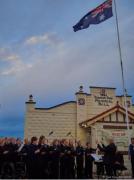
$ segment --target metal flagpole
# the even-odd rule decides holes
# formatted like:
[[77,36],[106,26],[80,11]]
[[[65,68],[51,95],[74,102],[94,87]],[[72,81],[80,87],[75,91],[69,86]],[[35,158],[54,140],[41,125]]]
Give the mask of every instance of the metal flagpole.
[[[75,145],[74,143],[75,146],[74,147],[76,152],[77,144],[77,119],[76,117],[75,126]],[[77,157],[75,155],[75,177],[77,180]]]
[[121,67],[122,79],[123,93],[124,97],[124,101],[125,109],[126,119],[128,134],[128,138],[129,144],[131,143],[130,134],[129,121],[128,117],[128,113],[127,98],[127,94],[125,86],[124,71],[123,66],[122,53],[120,39],[119,26],[118,22],[118,18],[116,4],[116,0],[114,0],[115,13],[116,17],[116,25],[117,31],[118,45],[119,52],[120,62]]

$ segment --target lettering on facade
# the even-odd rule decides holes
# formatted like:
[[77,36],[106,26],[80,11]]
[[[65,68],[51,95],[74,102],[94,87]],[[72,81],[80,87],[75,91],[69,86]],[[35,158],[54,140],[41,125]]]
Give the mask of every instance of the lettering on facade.
[[114,131],[116,132],[112,132],[112,136],[115,137],[119,137],[126,136],[126,133],[123,131]]
[[113,131],[111,134],[114,139],[116,144],[117,144],[119,150],[124,150],[124,148],[128,146],[128,142],[126,141],[128,141],[128,137],[127,136],[126,131]]
[[98,105],[103,106],[109,106],[112,102],[113,104],[113,98],[107,95],[105,89],[101,89],[100,91],[100,95],[98,96],[94,96],[95,100],[95,102],[99,103],[98,104]]

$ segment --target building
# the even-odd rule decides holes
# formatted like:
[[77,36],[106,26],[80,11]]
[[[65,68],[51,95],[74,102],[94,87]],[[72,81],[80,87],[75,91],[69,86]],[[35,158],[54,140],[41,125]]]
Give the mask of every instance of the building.
[[[95,139],[106,141],[107,137],[115,137],[116,142],[121,150],[125,150],[124,147],[126,147],[128,143],[126,122],[124,104],[124,96],[116,96],[115,92],[116,88],[102,87],[90,87],[90,94],[83,92],[83,88],[82,85],[77,93],[76,91],[76,101],[65,102],[49,108],[39,108],[35,107],[36,102],[33,101],[32,94],[29,98],[29,100],[26,104],[25,132],[25,137],[38,136],[42,135],[42,134],[51,139],[58,138],[76,138],[84,142],[90,141],[94,147],[95,143]],[[130,133],[132,137],[134,134],[134,106],[132,103],[132,97],[127,95],[128,115],[130,126]]]
[[[45,135],[48,139],[63,138],[76,139],[85,142],[90,141],[93,147],[97,146],[96,145],[96,140],[103,141],[105,144],[109,137],[113,137],[117,145],[119,150],[124,151],[122,152],[127,153],[128,149],[128,132],[126,122],[126,118],[125,114],[126,114],[124,107],[124,96],[116,96],[116,88],[104,87],[90,87],[90,94],[84,92],[82,85],[77,93],[76,91],[76,101],[65,102],[49,108],[39,108],[35,107],[36,102],[33,101],[33,97],[29,95],[29,100],[26,104],[25,132],[25,138],[29,138],[32,136],[36,136]],[[129,128],[130,136],[134,136],[134,106],[132,103],[132,97],[127,95],[127,104],[128,110]]]

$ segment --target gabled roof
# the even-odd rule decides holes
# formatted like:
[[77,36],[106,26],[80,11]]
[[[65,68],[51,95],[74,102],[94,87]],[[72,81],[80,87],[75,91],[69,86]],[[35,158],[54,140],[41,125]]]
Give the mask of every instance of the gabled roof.
[[[80,123],[78,124],[82,127],[84,127],[89,126],[101,120],[111,114],[115,112],[119,112],[125,115],[126,113],[125,109],[122,107],[117,103],[117,105],[99,114],[87,120]],[[129,118],[130,118],[134,120],[134,114],[129,111],[128,110],[128,114]]]

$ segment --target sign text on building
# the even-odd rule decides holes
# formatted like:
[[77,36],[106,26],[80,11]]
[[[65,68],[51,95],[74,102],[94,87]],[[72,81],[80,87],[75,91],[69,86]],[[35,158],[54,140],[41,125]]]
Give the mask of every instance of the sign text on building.
[[97,101],[98,105],[103,106],[109,106],[112,102],[113,104],[113,98],[107,95],[106,91],[103,87],[100,91],[100,95],[98,96],[94,96],[95,100],[96,103]]
[[94,96],[95,100],[95,102],[98,102],[98,105],[105,106],[109,106],[110,103],[113,103],[112,99],[113,101],[113,98],[106,95],[107,96]]

